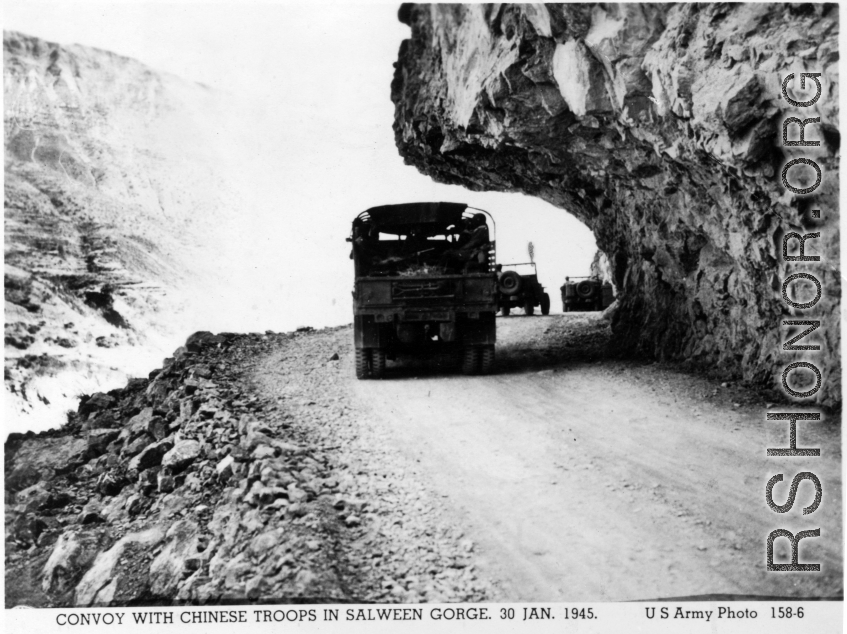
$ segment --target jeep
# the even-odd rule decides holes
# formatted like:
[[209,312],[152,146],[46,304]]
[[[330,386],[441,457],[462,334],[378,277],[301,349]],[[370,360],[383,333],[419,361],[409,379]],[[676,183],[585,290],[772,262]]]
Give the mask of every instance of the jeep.
[[499,305],[502,315],[508,316],[513,308],[518,307],[523,308],[526,315],[533,315],[535,307],[539,307],[543,316],[550,313],[550,297],[538,281],[536,265],[533,261],[529,263],[509,264],[497,268],[514,267],[527,267],[520,269],[526,272],[522,274],[515,270],[500,271],[498,277]]
[[[612,285],[608,282],[604,282],[596,276],[591,277],[577,278],[566,277],[565,282],[560,288],[563,308],[563,312],[582,311],[596,311],[603,310],[614,302],[614,293]],[[575,283],[576,279],[582,280]]]

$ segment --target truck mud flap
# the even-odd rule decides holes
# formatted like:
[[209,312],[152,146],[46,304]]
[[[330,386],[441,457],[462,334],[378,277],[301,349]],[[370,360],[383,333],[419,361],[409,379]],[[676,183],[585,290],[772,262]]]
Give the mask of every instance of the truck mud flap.
[[464,319],[461,326],[462,330],[462,342],[467,345],[473,345],[494,344],[496,341],[496,332],[495,313],[492,312],[480,313],[479,319]]
[[354,344],[356,348],[384,348],[389,345],[390,335],[386,324],[376,323],[374,315],[356,315],[354,318]]

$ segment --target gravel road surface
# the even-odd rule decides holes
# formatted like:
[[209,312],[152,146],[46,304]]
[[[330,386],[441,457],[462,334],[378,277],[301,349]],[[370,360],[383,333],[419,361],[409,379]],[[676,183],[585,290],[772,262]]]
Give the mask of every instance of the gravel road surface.
[[[482,571],[495,581],[504,600],[527,601],[630,600],[704,595],[835,596],[842,594],[840,436],[836,420],[799,424],[799,446],[822,447],[821,458],[768,458],[765,448],[787,446],[788,424],[765,422],[766,410],[785,411],[742,387],[685,374],[657,364],[647,365],[603,359],[589,333],[603,323],[596,316],[574,314],[557,316],[498,318],[499,374],[481,377],[431,373],[414,363],[392,365],[386,381],[357,381],[355,397],[387,431],[395,450],[421,466],[420,477],[440,495],[458,524],[477,542]],[[797,531],[820,527],[822,537],[802,541],[800,562],[823,562],[821,574],[765,572],[766,536],[777,527]],[[775,501],[783,503],[794,474],[805,469],[817,474],[824,486],[822,506],[804,519],[800,510],[815,497],[812,483],[802,482],[794,510],[779,516],[766,506],[765,485],[771,476],[783,472],[785,481],[775,489]],[[776,542],[777,559],[788,556],[787,539]]]

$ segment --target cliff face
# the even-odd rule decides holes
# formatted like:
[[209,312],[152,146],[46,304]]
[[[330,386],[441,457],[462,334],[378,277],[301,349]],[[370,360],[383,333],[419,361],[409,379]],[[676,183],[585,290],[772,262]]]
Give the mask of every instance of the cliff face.
[[152,365],[151,358],[131,362],[140,349],[151,351],[154,360],[173,347],[170,336],[182,336],[175,290],[199,284],[198,253],[214,249],[217,242],[210,229],[220,225],[226,204],[215,156],[214,129],[206,123],[219,106],[219,98],[208,89],[152,70],[137,62],[103,51],[77,46],[62,46],[17,33],[4,33],[5,225],[5,369],[7,429],[43,428],[63,422],[63,411],[75,407],[76,397]]
[[[392,87],[397,147],[407,163],[436,180],[479,190],[517,191],[539,197],[577,216],[594,231],[599,248],[608,256],[619,295],[613,325],[614,345],[624,352],[684,360],[762,385],[777,385],[783,368],[796,357],[782,351],[785,318],[822,320],[814,342],[822,346],[812,359],[824,374],[824,384],[815,399],[826,406],[840,403],[838,184],[839,172],[837,7],[833,5],[702,4],[561,5],[403,5],[399,19],[411,26],[412,37],[402,44]],[[788,309],[781,297],[782,279],[800,270],[813,273],[821,282],[824,296],[811,311]],[[794,195],[781,184],[780,173],[787,160],[802,156],[816,160],[823,173],[823,184],[809,196]],[[791,72],[819,72],[823,93],[814,107],[792,108],[780,96],[781,79]],[[784,263],[780,253],[784,233],[820,231],[821,236],[806,253],[822,254],[821,262]],[[820,125],[808,126],[806,140],[821,140],[820,147],[783,147],[779,126],[786,117],[820,117]],[[790,178],[800,180],[815,177],[795,167]],[[797,286],[798,295],[811,298],[814,289]],[[795,98],[812,98],[794,83]]]

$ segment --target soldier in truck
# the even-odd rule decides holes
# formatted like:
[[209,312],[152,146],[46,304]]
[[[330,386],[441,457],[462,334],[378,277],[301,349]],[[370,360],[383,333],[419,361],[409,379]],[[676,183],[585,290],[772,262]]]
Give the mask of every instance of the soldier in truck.
[[446,268],[459,271],[467,266],[467,270],[484,270],[487,261],[490,245],[489,232],[484,214],[478,213],[464,221],[465,227],[461,234],[457,243],[458,249],[445,251],[439,263]]

